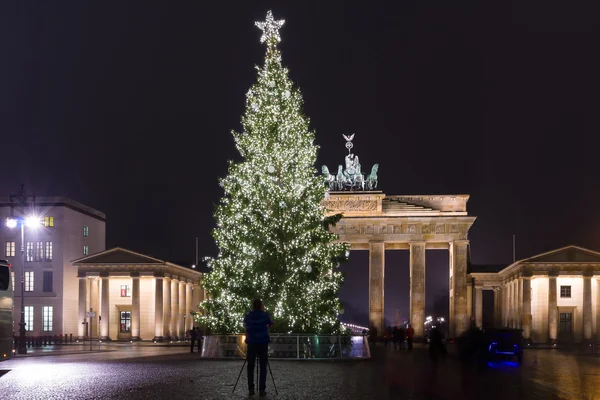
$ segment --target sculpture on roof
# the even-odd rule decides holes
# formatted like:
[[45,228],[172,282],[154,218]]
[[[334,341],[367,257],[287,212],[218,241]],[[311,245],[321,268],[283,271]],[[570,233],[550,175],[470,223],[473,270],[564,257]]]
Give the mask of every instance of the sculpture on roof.
[[343,165],[338,165],[338,171],[336,175],[331,174],[327,166],[322,167],[325,185],[332,191],[351,191],[372,190],[376,189],[378,182],[377,174],[378,168],[378,163],[373,166],[370,174],[366,178],[362,171],[360,162],[358,156],[352,152],[353,145],[352,141],[354,138],[355,134],[347,135],[342,134],[346,142],[345,146],[348,150],[348,154],[345,158],[345,169]]

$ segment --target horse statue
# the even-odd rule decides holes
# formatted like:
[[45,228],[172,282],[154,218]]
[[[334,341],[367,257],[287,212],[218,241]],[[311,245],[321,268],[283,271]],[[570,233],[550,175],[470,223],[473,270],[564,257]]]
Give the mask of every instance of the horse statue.
[[337,177],[336,175],[337,190],[341,190],[340,191],[344,189],[344,184],[346,180],[345,175],[344,177],[343,167],[344,166],[340,165],[338,167]]
[[374,164],[372,168],[371,173],[367,176],[366,181],[367,189],[372,190],[376,188],[378,183],[378,179],[377,175],[378,169],[378,164]]
[[364,190],[365,186],[365,180],[361,171],[361,167],[358,163],[356,169],[354,176],[353,177],[353,187],[356,189],[361,188],[359,189]]
[[330,190],[335,188],[336,181],[336,177],[329,172],[328,167],[324,165],[323,167],[322,165],[322,172],[324,176],[324,182]]

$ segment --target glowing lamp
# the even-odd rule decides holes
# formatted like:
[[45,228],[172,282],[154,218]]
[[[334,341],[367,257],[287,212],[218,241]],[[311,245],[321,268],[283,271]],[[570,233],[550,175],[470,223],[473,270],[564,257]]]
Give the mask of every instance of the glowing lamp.
[[25,219],[25,223],[27,227],[33,228],[39,226],[41,222],[39,218],[38,217],[30,216]]
[[7,218],[6,222],[6,226],[10,228],[15,228],[17,225],[17,220],[13,218]]

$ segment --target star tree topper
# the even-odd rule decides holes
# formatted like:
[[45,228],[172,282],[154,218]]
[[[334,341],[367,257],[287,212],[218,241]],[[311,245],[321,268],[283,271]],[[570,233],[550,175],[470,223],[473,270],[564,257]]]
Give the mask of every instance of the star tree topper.
[[275,44],[280,42],[281,40],[279,33],[279,29],[282,27],[286,20],[274,20],[271,10],[269,10],[266,17],[266,21],[262,22],[255,22],[256,26],[263,31],[263,35],[261,37],[260,42],[263,43],[266,41],[270,44]]

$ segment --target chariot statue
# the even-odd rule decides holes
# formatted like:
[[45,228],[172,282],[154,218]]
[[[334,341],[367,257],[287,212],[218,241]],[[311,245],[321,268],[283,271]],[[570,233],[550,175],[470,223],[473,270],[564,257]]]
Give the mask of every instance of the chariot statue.
[[362,172],[362,168],[358,156],[352,152],[353,145],[352,141],[355,134],[351,135],[342,135],[346,141],[346,147],[348,151],[344,161],[344,165],[338,165],[338,170],[336,175],[331,174],[327,166],[322,166],[322,170],[324,182],[329,191],[351,191],[376,190],[378,183],[377,171],[378,173],[378,164],[374,164],[370,172],[366,177]]

